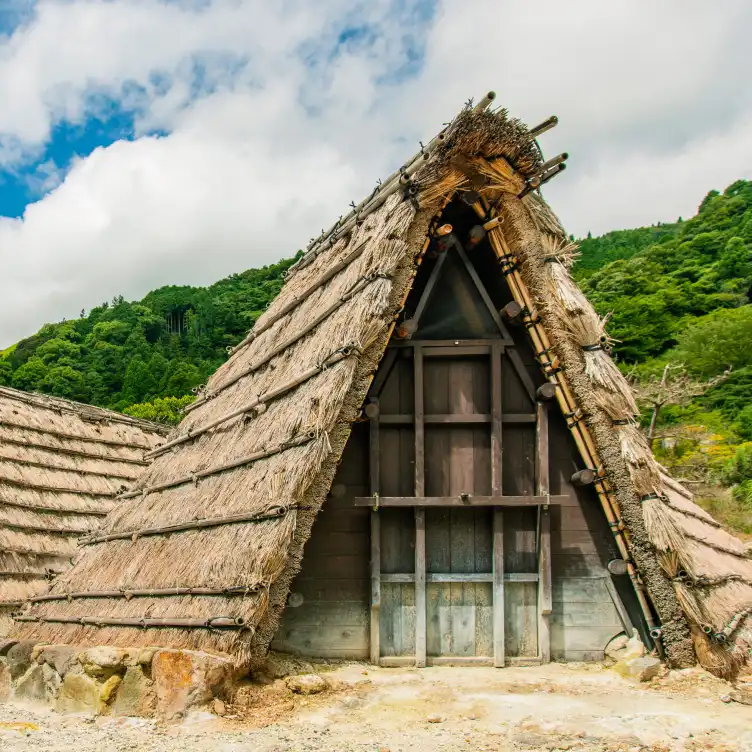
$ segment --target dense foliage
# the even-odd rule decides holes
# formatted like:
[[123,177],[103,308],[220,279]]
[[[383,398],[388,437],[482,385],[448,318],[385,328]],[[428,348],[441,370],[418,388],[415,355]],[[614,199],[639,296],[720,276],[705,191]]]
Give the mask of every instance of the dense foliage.
[[136,416],[166,422],[178,422],[178,408],[185,404],[191,389],[202,383],[226,358],[226,348],[237,343],[281,288],[284,273],[293,260],[285,260],[276,264],[230,276],[206,288],[167,286],[151,292],[140,302],[128,302],[120,297],[96,307],[78,319],[45,325],[37,333],[6,350],[0,359],[0,383],[29,391],[37,391],[107,407]]

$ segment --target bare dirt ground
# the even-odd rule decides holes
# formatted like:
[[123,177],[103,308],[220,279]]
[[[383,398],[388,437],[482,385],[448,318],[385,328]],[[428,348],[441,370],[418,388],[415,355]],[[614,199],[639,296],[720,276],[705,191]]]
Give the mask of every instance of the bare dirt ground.
[[0,750],[47,752],[114,752],[129,750],[152,752],[265,752],[300,751],[397,752],[409,750],[474,751],[487,750],[556,750],[616,752],[694,750],[752,751],[752,707],[727,701],[728,685],[700,671],[674,672],[649,684],[634,685],[600,666],[553,664],[545,667],[496,669],[478,668],[377,669],[353,663],[328,671],[325,675],[334,689],[318,695],[290,697],[281,681],[263,689],[249,686],[237,705],[228,707],[225,718],[200,713],[179,726],[163,727],[143,719],[92,718],[69,716],[17,704],[0,705]]

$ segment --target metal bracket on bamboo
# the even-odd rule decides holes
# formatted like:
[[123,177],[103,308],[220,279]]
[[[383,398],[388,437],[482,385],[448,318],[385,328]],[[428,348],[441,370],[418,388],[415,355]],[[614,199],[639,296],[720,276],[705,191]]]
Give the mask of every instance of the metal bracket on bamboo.
[[41,616],[35,615],[20,615],[12,617],[19,622],[77,624],[83,626],[90,626],[101,627],[106,626],[143,628],[220,629],[254,630],[247,625],[242,617],[230,617],[226,616],[210,617],[204,619],[186,618],[116,617],[102,617],[96,616],[88,617]]
[[377,279],[391,279],[390,275],[379,273],[374,273],[362,277],[355,281],[349,290],[337,300],[315,316],[308,324],[295,334],[276,344],[274,348],[260,359],[218,385],[210,394],[206,394],[202,399],[197,400],[188,407],[195,409],[244,378],[254,373],[308,334],[342,306],[357,295]]
[[224,517],[197,519],[192,521],[164,526],[134,530],[89,537],[79,540],[78,545],[91,545],[114,540],[130,540],[135,543],[139,538],[157,535],[165,535],[193,530],[209,528],[232,524],[256,523],[281,518],[291,511],[297,509],[297,505],[293,503],[288,505],[279,504],[271,506],[259,512],[233,515]]
[[285,451],[288,449],[306,444],[316,438],[316,432],[310,431],[269,449],[264,449],[233,461],[185,475],[176,479],[122,494],[119,498],[124,499],[137,497],[183,485],[229,470],[250,464],[255,461],[267,458]]
[[114,590],[90,591],[82,591],[67,593],[38,595],[28,599],[28,603],[35,603],[55,601],[71,601],[81,599],[122,598],[129,600],[135,597],[202,596],[243,596],[256,594],[263,590],[268,589],[269,583],[262,582],[251,585],[243,585],[220,588],[198,587],[146,588],[126,588]]
[[358,356],[362,353],[356,345],[347,345],[334,351],[318,365],[310,368],[289,381],[277,387],[259,395],[252,401],[236,409],[225,414],[205,425],[195,428],[189,428],[185,433],[162,445],[145,456],[152,457],[158,456],[180,444],[193,440],[205,433],[234,418],[243,415],[247,415],[254,410],[261,412],[260,408],[281,397],[341,361],[352,356]]

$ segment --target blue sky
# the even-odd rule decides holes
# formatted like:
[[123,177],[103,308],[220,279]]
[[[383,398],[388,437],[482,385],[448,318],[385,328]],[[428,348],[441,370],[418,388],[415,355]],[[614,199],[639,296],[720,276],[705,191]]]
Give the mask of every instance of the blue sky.
[[561,124],[542,140],[546,154],[570,152],[569,169],[545,191],[570,232],[579,235],[691,216],[707,191],[752,175],[752,91],[747,82],[752,52],[745,36],[752,23],[749,0],[727,0],[720,7],[697,0],[536,1],[490,0],[145,0],[0,0],[0,300],[13,315],[0,314],[0,347],[121,293],[132,300],[163,284],[207,284],[223,276],[290,255],[366,193],[441,128],[469,98],[495,88],[500,104],[531,125],[557,113]]

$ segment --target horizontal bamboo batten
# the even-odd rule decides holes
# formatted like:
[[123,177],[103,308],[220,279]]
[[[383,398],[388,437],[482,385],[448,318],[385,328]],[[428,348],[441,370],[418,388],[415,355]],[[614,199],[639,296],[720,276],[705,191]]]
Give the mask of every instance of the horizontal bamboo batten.
[[[114,472],[109,472],[103,469],[99,470],[94,470],[82,468],[75,468],[61,467],[43,462],[30,460],[26,458],[21,459],[0,455],[0,462],[9,462],[24,466],[40,468],[46,470],[54,470],[92,476],[131,482],[135,479],[133,475],[125,475]],[[1,439],[0,443],[4,443]]]
[[319,365],[309,369],[287,382],[276,388],[263,393],[250,402],[198,428],[191,428],[185,433],[153,450],[145,456],[153,458],[158,456],[178,445],[194,439],[236,417],[248,413],[261,405],[265,405],[270,402],[283,396],[335,364],[351,356],[359,356],[360,350],[354,344],[336,350]]
[[67,487],[49,486],[44,484],[7,478],[8,477],[0,477],[0,487],[4,485],[10,485],[16,487],[29,489],[37,491],[54,493],[59,494],[67,494],[82,495],[100,498],[114,499],[116,495],[116,491],[107,492]]
[[189,406],[193,409],[202,405],[242,379],[254,373],[300,340],[328,318],[335,312],[376,280],[388,278],[385,274],[371,274],[357,280],[349,290],[332,304],[318,314],[306,327],[280,343],[262,358],[220,384],[209,393],[209,391]]
[[87,530],[54,527],[10,522],[6,521],[0,521],[0,527],[15,530],[55,535],[61,535],[69,537],[76,537],[91,531]]
[[228,352],[233,354],[249,344],[261,334],[269,329],[278,321],[295,309],[303,302],[363,254],[371,238],[369,235],[365,240],[360,243],[352,253],[329,269],[317,280],[282,308],[275,315],[265,319],[259,326],[253,328],[243,340]]
[[19,446],[29,449],[40,450],[60,455],[69,456],[102,461],[135,465],[141,467],[148,466],[149,462],[142,459],[130,458],[108,455],[46,444],[38,443],[6,436],[0,437],[0,444],[7,444]]
[[51,579],[54,574],[60,574],[58,573],[37,572],[23,571],[9,571],[0,571],[0,578],[32,579]]
[[91,545],[116,540],[130,540],[134,542],[140,538],[157,535],[168,535],[173,533],[210,528],[233,524],[254,523],[280,518],[296,508],[295,504],[286,505],[274,505],[263,511],[222,517],[193,520],[188,522],[156,527],[113,533],[81,539],[79,545]]
[[142,597],[198,596],[243,596],[254,595],[268,588],[268,583],[256,583],[252,585],[242,585],[220,588],[198,587],[146,588],[131,588],[119,590],[86,591],[56,594],[46,594],[29,598],[27,602],[34,603],[57,601],[70,601],[76,599],[123,598],[128,599]]
[[253,462],[273,456],[294,447],[300,446],[313,440],[317,436],[312,432],[308,432],[271,448],[262,450],[238,459],[168,481],[125,493],[119,496],[122,500],[165,490],[190,483],[194,483],[201,479],[230,470],[245,466]]
[[189,618],[105,617],[79,617],[18,615],[13,618],[18,622],[55,623],[100,627],[107,626],[149,628],[209,629],[222,629],[251,630],[241,618],[221,616],[202,619]]
[[97,437],[87,436],[70,433],[51,428],[24,424],[14,421],[10,421],[5,418],[0,418],[0,427],[6,427],[20,429],[26,431],[30,431],[69,440],[130,449],[137,449],[147,451],[151,449],[151,445],[138,443],[130,443],[123,440],[105,439]]
[[27,511],[56,514],[75,515],[88,515],[105,517],[108,513],[108,509],[104,508],[91,510],[86,509],[63,507],[55,507],[32,503],[23,502],[3,497],[0,497],[0,506],[4,506],[27,510]]

